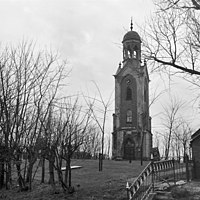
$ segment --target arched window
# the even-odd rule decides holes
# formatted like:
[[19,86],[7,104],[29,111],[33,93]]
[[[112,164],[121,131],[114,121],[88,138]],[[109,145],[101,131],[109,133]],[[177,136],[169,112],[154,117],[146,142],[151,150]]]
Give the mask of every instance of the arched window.
[[128,58],[131,58],[132,56],[130,49],[129,51],[128,49]]
[[126,100],[132,100],[132,91],[130,87],[127,87],[126,92]]
[[132,112],[133,111],[129,110],[127,111],[126,120],[127,123],[132,123]]
[[139,57],[137,56],[138,50],[138,48],[135,44],[134,51],[134,58],[135,58]]

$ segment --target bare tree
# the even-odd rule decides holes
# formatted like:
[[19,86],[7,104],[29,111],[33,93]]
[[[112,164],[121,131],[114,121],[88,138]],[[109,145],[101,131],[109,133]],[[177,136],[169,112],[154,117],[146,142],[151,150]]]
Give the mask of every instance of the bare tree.
[[160,146],[162,134],[158,133],[160,132],[155,132],[154,135],[154,146],[158,148],[159,150],[160,148]]
[[100,152],[101,146],[101,134],[99,128],[93,125],[93,126],[90,127],[89,131],[91,139],[91,150],[93,158],[97,158],[97,154]]
[[110,157],[111,143],[111,136],[109,134],[107,137],[107,152],[108,160]]
[[97,124],[92,124],[92,122],[88,128],[87,135],[85,137],[85,142],[81,145],[80,150],[84,157],[89,158],[87,157],[91,158],[92,157],[96,159],[98,156],[96,155],[100,152],[101,148],[101,134],[99,129],[100,128],[95,125]]
[[91,145],[92,141],[92,134],[91,136],[92,131],[91,133],[92,128],[90,127],[88,127],[88,130],[86,134],[85,135],[84,143],[82,144],[79,150],[79,153],[77,150],[77,154],[78,152],[80,157],[81,156],[83,158],[88,158],[88,156],[92,156],[92,149]]
[[[180,72],[184,72],[190,74],[200,76],[199,59],[199,49],[200,45],[199,29],[200,25],[199,16],[199,2],[196,0],[187,1],[185,0],[180,0],[176,1],[172,0],[167,1],[165,0],[156,0],[155,3],[157,10],[151,20],[149,20],[147,26],[143,29],[144,33],[143,42],[145,48],[144,53],[145,57],[150,60],[154,61],[154,65],[153,70],[164,70],[171,73]],[[172,70],[174,69],[178,71]]]
[[97,90],[98,94],[98,98],[94,97],[94,98],[84,96],[85,101],[87,105],[90,109],[94,120],[98,126],[102,134],[101,145],[101,155],[99,159],[100,163],[99,164],[99,171],[102,171],[103,169],[103,163],[104,147],[104,143],[105,131],[106,121],[107,115],[109,111],[109,106],[111,105],[112,99],[112,92],[107,101],[103,98],[101,91],[98,85],[94,82],[93,82]]
[[[153,13],[152,18],[148,20],[145,27],[141,29],[143,41],[144,49],[143,53],[147,60],[151,60],[152,72],[158,71],[170,75],[177,75],[193,84],[193,86],[197,87],[198,91],[194,93],[195,96],[197,96],[195,100],[199,100],[199,92],[200,83],[199,85],[200,77],[200,31],[200,0],[154,0],[156,11]],[[171,146],[175,151],[177,156],[181,155],[180,149],[182,149],[182,142],[174,135],[172,141]]]
[[24,176],[26,171],[26,167],[28,167],[27,173],[27,179],[29,182],[29,189],[31,189],[32,177],[32,172],[33,166],[37,158],[39,140],[42,130],[42,122],[46,120],[47,115],[50,103],[56,96],[57,91],[64,76],[63,72],[65,64],[59,64],[56,55],[46,52],[37,52],[34,48],[33,43],[23,42],[16,48],[8,47],[3,50],[0,56],[0,84],[1,88],[0,95],[0,108],[1,112],[0,123],[0,129],[3,136],[2,143],[6,150],[6,154],[4,154],[5,159],[4,161],[7,169],[6,172],[6,187],[9,188],[9,184],[11,184],[11,162],[13,161],[16,165],[19,185],[22,190],[26,189],[25,182],[22,175],[21,162],[22,155],[25,150],[28,154],[28,159],[29,163],[25,166]]
[[175,130],[174,131],[174,135],[176,143],[180,144],[176,147],[178,147],[177,150],[180,156],[181,156],[181,155],[185,157],[185,155],[189,155],[190,142],[192,133],[193,132],[191,128],[189,123],[183,119],[180,119],[179,124]]
[[164,107],[163,107],[164,109],[162,121],[163,121],[163,125],[165,128],[164,137],[165,155],[165,159],[168,159],[170,151],[172,141],[173,137],[174,130],[175,130],[177,126],[177,122],[180,118],[180,117],[179,113],[181,108],[182,108],[184,104],[182,101],[175,99],[177,98],[172,98],[170,103]]
[[[73,155],[80,147],[84,143],[87,136],[87,133],[90,122],[91,113],[90,109],[84,111],[82,107],[78,105],[78,97],[74,102],[69,99],[63,103],[57,105],[58,111],[54,110],[54,114],[52,114],[51,121],[53,125],[47,133],[48,141],[48,150],[50,156],[46,157],[57,172],[59,181],[64,191],[73,192],[71,173],[71,160]],[[63,170],[62,168],[65,164],[65,173],[63,179]],[[51,160],[53,154],[54,160]]]

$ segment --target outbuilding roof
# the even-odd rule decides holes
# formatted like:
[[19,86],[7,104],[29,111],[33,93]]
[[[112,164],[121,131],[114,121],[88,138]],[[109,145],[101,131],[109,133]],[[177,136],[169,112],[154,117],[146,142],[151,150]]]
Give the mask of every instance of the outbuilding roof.
[[191,138],[191,142],[192,142],[196,139],[200,137],[200,129],[199,129],[193,134],[192,134]]

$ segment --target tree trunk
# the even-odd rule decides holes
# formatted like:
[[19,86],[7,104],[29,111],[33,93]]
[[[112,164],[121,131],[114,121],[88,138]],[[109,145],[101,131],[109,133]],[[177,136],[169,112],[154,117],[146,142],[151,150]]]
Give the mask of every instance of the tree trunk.
[[49,161],[49,184],[54,185],[55,184],[54,171],[54,165],[55,159],[54,158],[50,158]]
[[168,160],[170,147],[171,143],[172,131],[172,125],[171,123],[169,130],[169,135],[167,141],[165,152],[165,160]]
[[30,183],[29,184],[29,190],[33,189],[32,188],[32,175],[34,163],[36,162],[37,158],[35,157],[33,157],[29,159],[29,164],[27,172],[26,182]]
[[1,159],[0,162],[0,189],[2,189],[4,185],[4,159]]
[[45,175],[45,158],[43,158],[41,159],[42,165],[42,170],[41,179],[41,183],[44,183]]
[[10,189],[10,186],[12,182],[11,179],[11,164],[9,160],[8,163],[6,165],[6,189]]
[[103,130],[102,137],[102,155],[100,165],[101,165],[100,169],[101,167],[100,171],[103,171],[103,159],[104,155],[103,157],[104,153],[104,132]]
[[27,171],[26,183],[27,181],[29,184],[29,189],[31,192],[32,186],[32,175],[34,163],[37,161],[37,158],[35,153],[34,150],[30,149],[29,152],[28,159],[29,163]]
[[18,162],[16,165],[18,177],[18,182],[20,189],[20,191],[24,191],[26,187],[25,186],[25,182],[21,175],[21,166]]
[[68,166],[69,180],[69,187],[71,187],[71,158],[68,158]]
[[69,175],[68,171],[69,173],[68,166],[68,162],[66,160],[66,164],[65,177],[65,183],[67,186],[68,182],[68,173]]
[[67,191],[67,186],[64,182],[63,179],[63,175],[61,169],[57,169],[57,171],[59,182],[61,185],[64,191]]
[[30,162],[28,167],[27,174],[26,182],[29,183],[29,190],[33,189],[32,188],[32,173],[34,162]]
[[23,179],[25,180],[26,178],[26,174],[27,166],[27,162],[28,160],[26,156],[24,167]]

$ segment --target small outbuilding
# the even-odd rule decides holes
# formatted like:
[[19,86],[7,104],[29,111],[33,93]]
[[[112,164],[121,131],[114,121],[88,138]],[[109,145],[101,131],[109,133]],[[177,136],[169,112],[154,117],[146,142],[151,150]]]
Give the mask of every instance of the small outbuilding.
[[194,178],[196,179],[200,179],[200,129],[196,131],[191,137],[191,143],[192,153],[192,157],[194,161]]

